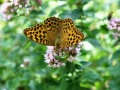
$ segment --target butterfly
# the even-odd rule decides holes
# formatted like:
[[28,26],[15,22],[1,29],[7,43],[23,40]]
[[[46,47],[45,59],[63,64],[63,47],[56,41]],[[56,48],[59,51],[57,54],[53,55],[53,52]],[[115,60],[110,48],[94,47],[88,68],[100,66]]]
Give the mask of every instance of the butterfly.
[[49,17],[51,18],[47,18],[44,22],[43,24],[38,24],[32,27],[28,28],[27,27],[24,31],[24,34],[29,38],[38,43],[43,44],[49,46],[55,46],[57,48],[64,48],[76,45],[78,43],[83,40],[84,36],[84,34],[78,30],[75,26],[73,22],[70,18],[62,19],[55,17]]

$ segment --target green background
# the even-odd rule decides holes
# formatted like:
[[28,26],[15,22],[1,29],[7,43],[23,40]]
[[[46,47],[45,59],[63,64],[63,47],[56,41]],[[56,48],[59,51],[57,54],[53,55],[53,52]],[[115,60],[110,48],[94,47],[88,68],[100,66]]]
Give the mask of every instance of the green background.
[[[0,90],[120,90],[120,48],[119,41],[115,39],[112,34],[114,32],[106,27],[109,23],[107,16],[110,11],[114,11],[113,12],[114,17],[120,17],[120,0],[63,0],[43,0],[40,6],[35,0],[30,0],[28,7],[17,8],[16,12],[12,13],[13,17],[10,20],[6,21],[2,19],[2,15],[0,18]],[[74,22],[76,26],[80,31],[84,33],[85,37],[83,41],[83,46],[81,49],[81,55],[78,57],[80,65],[75,65],[72,63],[67,63],[66,67],[54,68],[48,67],[44,61],[44,56],[46,49],[46,45],[41,45],[32,41],[28,41],[28,38],[24,35],[23,30],[36,24],[43,22],[47,18],[51,16],[56,16],[63,19],[66,18],[71,18]],[[29,60],[28,65],[27,63],[25,67],[25,64],[24,60]],[[30,10],[32,6],[35,9]],[[1,4],[4,2],[1,0]],[[21,66],[24,65],[24,67]]]

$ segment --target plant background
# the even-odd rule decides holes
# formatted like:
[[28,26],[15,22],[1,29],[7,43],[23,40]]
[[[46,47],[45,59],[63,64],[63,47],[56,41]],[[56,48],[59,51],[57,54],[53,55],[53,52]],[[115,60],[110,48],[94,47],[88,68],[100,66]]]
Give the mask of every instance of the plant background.
[[[18,8],[13,14],[12,12],[13,18],[7,21],[3,20],[1,15],[0,20],[0,90],[120,90],[120,48],[119,41],[115,39],[112,35],[112,31],[107,28],[107,24],[110,22],[107,20],[107,16],[110,11],[114,11],[113,12],[114,17],[120,17],[120,0],[63,0],[42,0],[42,2],[38,2],[39,0],[29,0],[30,7],[26,7]],[[83,41],[83,46],[81,51],[81,55],[78,57],[80,61],[80,65],[76,66],[73,64],[69,64],[65,67],[57,68],[53,68],[47,67],[47,65],[44,61],[44,56],[46,48],[45,45],[41,45],[27,39],[23,33],[23,30],[28,27],[30,27],[38,23],[40,23],[50,16],[56,16],[62,18],[71,18],[74,22],[76,26],[84,33],[85,37]],[[1,5],[3,2],[3,0],[0,0]],[[32,10],[31,8],[32,5]]]

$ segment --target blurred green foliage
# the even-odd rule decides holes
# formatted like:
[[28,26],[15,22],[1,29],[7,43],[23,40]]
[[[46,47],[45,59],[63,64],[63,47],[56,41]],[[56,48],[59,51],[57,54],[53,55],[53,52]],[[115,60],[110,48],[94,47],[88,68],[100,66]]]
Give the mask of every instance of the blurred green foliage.
[[[34,8],[28,13],[27,12],[28,7],[24,7],[20,9],[13,13],[13,17],[11,20],[5,21],[0,16],[0,90],[120,90],[120,45],[115,45],[116,41],[112,35],[112,31],[108,30],[107,25],[108,24],[107,17],[108,13],[112,10],[115,17],[120,17],[118,13],[120,6],[120,0],[42,0],[41,5],[37,4],[34,0],[30,0],[29,4]],[[81,51],[81,56],[76,57],[81,61],[77,65],[69,63],[65,67],[57,68],[52,68],[48,67],[44,61],[44,56],[46,48],[44,45],[41,45],[32,41],[27,42],[27,39],[23,33],[23,30],[28,27],[35,25],[36,23],[40,23],[50,16],[56,16],[62,18],[70,18],[74,21],[76,26],[84,33],[85,37],[83,43],[83,47]],[[25,60],[29,60],[29,62],[25,62]]]

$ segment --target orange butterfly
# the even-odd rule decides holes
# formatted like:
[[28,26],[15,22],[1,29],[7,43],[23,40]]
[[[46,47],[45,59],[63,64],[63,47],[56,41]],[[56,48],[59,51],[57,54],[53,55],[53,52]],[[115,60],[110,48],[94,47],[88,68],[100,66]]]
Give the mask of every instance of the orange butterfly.
[[24,33],[26,36],[34,41],[39,43],[42,44],[50,46],[54,46],[58,48],[63,48],[73,46],[80,42],[82,39],[83,41],[84,36],[83,33],[78,30],[74,25],[73,21],[69,18],[64,19],[60,19],[55,17],[49,17],[51,18],[47,18],[44,22],[43,24],[37,24],[37,25],[30,28],[26,28],[24,31]]

